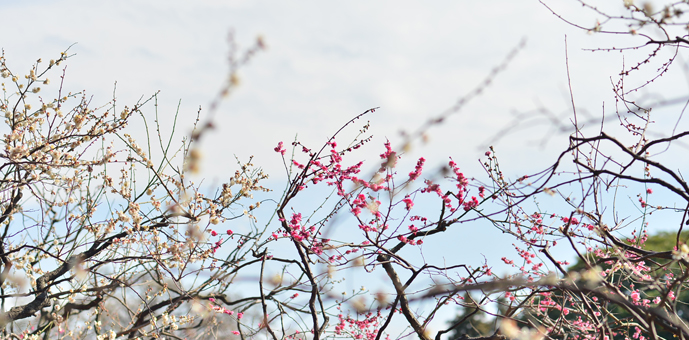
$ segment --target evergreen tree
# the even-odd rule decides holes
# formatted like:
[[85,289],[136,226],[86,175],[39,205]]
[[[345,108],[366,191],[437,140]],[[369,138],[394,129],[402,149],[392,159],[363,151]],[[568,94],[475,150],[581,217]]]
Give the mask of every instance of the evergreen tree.
[[[448,325],[454,325],[449,334],[449,339],[460,339],[466,336],[471,337],[488,336],[494,334],[497,328],[497,320],[484,311],[485,307],[481,305],[473,299],[471,295],[467,292],[464,296],[464,303],[459,313]],[[504,305],[502,297],[498,302],[499,310]]]

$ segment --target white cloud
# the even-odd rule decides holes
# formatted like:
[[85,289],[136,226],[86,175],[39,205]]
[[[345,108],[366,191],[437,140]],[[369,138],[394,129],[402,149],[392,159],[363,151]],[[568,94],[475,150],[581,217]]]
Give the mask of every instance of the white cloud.
[[[291,140],[295,133],[315,143],[321,141],[351,116],[375,106],[383,108],[373,117],[375,134],[395,139],[400,128],[409,129],[448,107],[461,95],[469,91],[524,37],[530,39],[527,47],[487,93],[458,117],[451,119],[446,126],[433,130],[433,142],[425,151],[445,156],[446,145],[467,145],[460,149],[448,150],[458,156],[475,158],[475,143],[486,135],[486,129],[503,120],[511,108],[531,108],[536,97],[546,105],[562,105],[562,100],[550,101],[552,89],[563,82],[562,33],[568,28],[537,4],[497,1],[488,6],[482,3],[447,1],[421,4],[412,2],[358,2],[343,4],[313,1],[294,4],[269,2],[177,1],[132,1],[116,2],[60,1],[6,5],[2,30],[15,32],[2,41],[10,61],[27,67],[29,61],[56,53],[75,41],[79,43],[70,50],[78,55],[69,62],[67,84],[94,94],[97,103],[107,101],[117,80],[120,103],[128,103],[161,89],[160,109],[169,115],[182,98],[182,111],[189,121],[199,105],[206,106],[224,79],[227,30],[234,27],[241,46],[250,45],[257,34],[264,34],[271,49],[256,58],[242,73],[243,85],[234,98],[222,106],[218,133],[203,146],[226,145],[227,132],[236,138],[231,145],[252,141],[254,153],[267,154],[276,140]],[[24,23],[30,12],[33,25]]]

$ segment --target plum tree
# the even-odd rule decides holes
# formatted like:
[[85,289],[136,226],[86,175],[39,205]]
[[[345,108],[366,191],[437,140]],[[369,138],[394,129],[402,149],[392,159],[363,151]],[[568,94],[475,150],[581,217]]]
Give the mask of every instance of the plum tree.
[[[603,118],[594,131],[580,122],[573,104],[569,144],[544,171],[512,177],[500,165],[497,148],[490,147],[481,160],[485,174],[465,174],[451,157],[440,171],[427,171],[424,157],[401,163],[410,145],[487,89],[524,45],[520,43],[478,86],[446,111],[400,141],[387,141],[377,145],[364,118],[378,109],[372,107],[348,121],[322,145],[276,141],[275,156],[283,158],[287,184],[280,197],[270,196],[263,184],[268,175],[247,160],[221,185],[209,189],[193,182],[189,174],[199,172],[197,141],[213,126],[212,116],[218,102],[237,85],[236,71],[265,45],[260,38],[253,48],[231,58],[228,81],[210,107],[210,112],[179,146],[144,109],[153,97],[122,108],[116,100],[95,109],[85,94],[68,92],[61,83],[50,91],[50,77],[70,57],[67,51],[49,62],[37,61],[28,72],[16,73],[1,56],[0,72],[4,80],[0,111],[4,114],[0,222],[0,323],[4,339],[231,338],[308,339],[336,338],[379,339],[394,336],[440,339],[454,331],[453,337],[542,339],[654,339],[689,336],[684,306],[689,250],[683,228],[688,222],[689,188],[681,172],[687,131],[680,128],[682,112],[671,105],[687,99],[652,101],[634,95],[639,88],[651,89],[676,61],[681,48],[689,44],[684,29],[685,2],[672,3],[660,9],[625,1],[617,15],[584,2],[576,1],[605,19],[588,28],[553,12],[568,23],[595,34],[615,34],[642,42],[621,51],[650,51],[646,57],[622,72],[613,89],[619,126],[610,127]],[[472,263],[459,256],[437,262],[416,256],[462,225],[490,226],[513,239],[514,252],[505,249],[501,263]],[[659,215],[674,224],[672,250],[646,246],[647,225]],[[431,321],[453,313],[458,305],[472,311],[440,330],[431,330]],[[652,119],[651,108],[677,112],[675,129],[654,128],[663,117]],[[380,156],[373,168],[364,163],[360,150],[380,147]],[[576,255],[578,266],[568,271],[568,258],[557,258],[555,250],[564,248]],[[663,60],[650,78],[640,72],[669,51],[670,60]],[[489,315],[496,321],[477,331],[474,313]],[[130,125],[136,120],[146,133],[140,146]],[[625,83],[638,72],[644,79],[626,89]],[[350,281],[375,286],[351,291]],[[496,275],[495,267],[511,269],[508,275]],[[240,231],[232,226],[238,220],[249,226]]]

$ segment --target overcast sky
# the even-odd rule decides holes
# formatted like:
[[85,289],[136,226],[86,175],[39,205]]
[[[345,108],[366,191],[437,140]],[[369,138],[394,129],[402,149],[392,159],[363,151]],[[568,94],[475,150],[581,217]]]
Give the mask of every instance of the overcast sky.
[[[600,116],[606,102],[606,114],[614,114],[614,98],[610,87],[622,67],[622,55],[615,52],[587,52],[582,49],[613,46],[613,38],[588,33],[567,25],[536,0],[446,1],[217,1],[203,0],[38,1],[0,0],[0,44],[13,71],[23,75],[37,58],[53,59],[72,44],[69,52],[77,54],[67,62],[66,88],[72,91],[84,90],[93,96],[94,105],[110,101],[116,81],[118,103],[130,105],[159,91],[159,114],[169,122],[180,99],[181,133],[188,133],[199,106],[206,108],[227,77],[227,33],[232,30],[241,49],[252,45],[260,34],[269,48],[240,70],[241,86],[218,108],[215,130],[202,141],[205,157],[204,174],[216,180],[234,172],[234,157],[256,156],[255,162],[279,179],[282,162],[272,150],[278,141],[291,142],[297,133],[301,140],[316,148],[346,121],[371,107],[381,108],[367,118],[372,122],[371,132],[381,146],[386,137],[395,145],[400,145],[399,130],[410,130],[453,105],[462,96],[470,92],[525,38],[526,45],[486,91],[441,126],[429,130],[430,143],[415,145],[407,160],[413,162],[422,155],[435,165],[452,156],[469,176],[481,176],[477,160],[486,150],[479,148],[513,120],[514,114],[546,107],[566,122],[571,111],[565,63],[565,34],[568,42],[569,66],[574,96],[580,112]],[[507,173],[516,175],[545,168],[567,142],[565,133],[538,144],[548,133],[547,125],[535,125],[510,135],[495,144]],[[592,26],[598,18],[570,0],[546,1],[555,10],[585,26]],[[670,85],[660,84],[665,96],[686,92],[686,81],[674,79]],[[494,240],[486,235],[484,243],[472,241],[468,249],[481,249]],[[622,10],[622,0],[605,3],[613,10]],[[153,115],[152,105],[143,110]]]
[[[66,88],[92,93],[95,104],[109,101],[116,81],[119,104],[130,104],[159,90],[159,114],[171,116],[180,99],[183,122],[191,123],[199,105],[206,108],[226,77],[227,33],[232,29],[241,48],[250,46],[260,34],[269,47],[240,72],[242,86],[218,109],[218,129],[204,141],[204,150],[216,162],[226,158],[231,166],[233,157],[214,157],[219,155],[257,156],[257,163],[273,171],[281,165],[271,150],[279,140],[291,141],[295,135],[312,144],[320,143],[349,118],[372,107],[381,107],[371,118],[373,135],[399,143],[399,130],[409,130],[449,107],[472,89],[524,38],[528,44],[486,92],[439,128],[430,130],[431,144],[415,149],[411,159],[423,155],[438,163],[452,155],[462,167],[476,170],[476,158],[486,150],[477,149],[509,121],[514,111],[522,112],[544,107],[567,118],[568,103],[564,40],[568,36],[570,68],[578,106],[599,112],[604,100],[612,101],[609,79],[621,69],[621,55],[583,52],[581,48],[601,46],[601,37],[589,35],[562,22],[536,1],[453,1],[413,2],[409,1],[345,2],[302,1],[298,3],[259,1],[1,1],[0,45],[13,69],[27,69],[38,57],[49,59],[76,42],[69,52],[77,54],[68,63]],[[526,134],[514,134],[507,143],[497,145],[517,173],[521,167],[541,167],[544,163],[518,161],[546,151],[530,144],[545,133],[537,128]],[[574,1],[556,1],[549,5],[591,26],[597,18],[589,13],[577,13]],[[558,146],[565,145],[565,138],[557,138]]]

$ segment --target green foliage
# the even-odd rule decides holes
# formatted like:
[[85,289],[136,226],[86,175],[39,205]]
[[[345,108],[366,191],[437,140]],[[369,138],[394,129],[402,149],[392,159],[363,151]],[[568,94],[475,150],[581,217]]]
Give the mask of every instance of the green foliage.
[[[644,249],[655,251],[671,251],[675,247],[677,240],[677,233],[675,232],[662,231],[655,235],[649,237],[644,244]],[[680,242],[686,243],[689,237],[689,231],[682,231],[680,234]]]
[[[485,307],[476,302],[468,292],[464,296],[464,303],[457,316],[449,322],[449,326],[455,325],[451,330],[448,339],[458,339],[466,336],[471,337],[490,336],[496,332],[498,324],[497,318],[490,315],[485,311]],[[497,300],[501,315],[504,304],[504,298]]]

